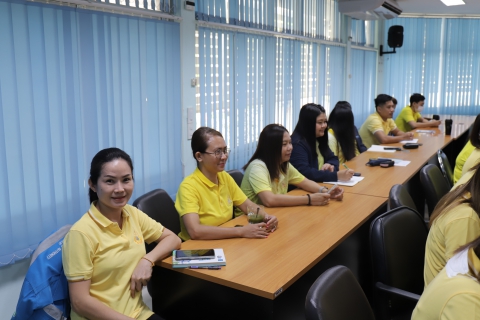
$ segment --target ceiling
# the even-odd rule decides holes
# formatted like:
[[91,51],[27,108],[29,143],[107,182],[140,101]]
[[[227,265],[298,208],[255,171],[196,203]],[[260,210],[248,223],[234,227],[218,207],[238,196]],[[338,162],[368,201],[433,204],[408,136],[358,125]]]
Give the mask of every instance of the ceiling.
[[398,4],[401,8],[403,12],[402,15],[406,14],[425,15],[470,15],[468,16],[476,15],[480,15],[480,0],[463,0],[465,3],[465,5],[453,6],[446,6],[439,0],[396,0]]

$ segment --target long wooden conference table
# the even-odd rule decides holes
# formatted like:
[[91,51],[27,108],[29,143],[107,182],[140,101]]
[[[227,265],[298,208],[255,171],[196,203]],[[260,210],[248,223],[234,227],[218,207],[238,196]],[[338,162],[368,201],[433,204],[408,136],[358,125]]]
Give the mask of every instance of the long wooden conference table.
[[[394,184],[405,184],[415,179],[420,169],[436,155],[437,150],[446,148],[457,140],[463,146],[468,129],[476,118],[471,116],[455,116],[451,136],[444,135],[443,126],[436,128],[427,128],[435,133],[415,133],[415,137],[423,144],[419,149],[389,153],[365,152],[345,164],[366,177],[354,187],[344,187],[345,193],[343,201],[332,201],[325,207],[306,206],[275,208],[266,208],[267,213],[277,216],[280,227],[266,239],[249,239],[241,238],[218,240],[190,240],[182,243],[182,249],[223,248],[228,264],[220,270],[172,269],[171,257],[161,261],[161,267],[155,267],[153,285],[163,289],[161,295],[153,297],[153,310],[168,319],[302,319],[305,297],[309,287],[324,270],[336,264],[345,264],[353,270],[366,292],[370,284],[368,236],[368,227],[371,220],[385,211],[390,189]],[[364,166],[369,159],[378,157],[404,159],[412,162],[405,167],[382,168]],[[241,216],[222,225],[228,227],[247,224],[246,216]],[[306,194],[301,190],[294,190],[291,194]]]

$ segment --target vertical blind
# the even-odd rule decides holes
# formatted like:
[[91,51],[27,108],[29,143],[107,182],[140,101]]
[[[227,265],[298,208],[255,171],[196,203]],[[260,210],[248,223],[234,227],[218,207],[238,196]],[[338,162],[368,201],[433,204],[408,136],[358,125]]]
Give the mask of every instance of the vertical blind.
[[341,29],[345,17],[339,13],[337,0],[258,0],[240,1],[198,0],[196,7],[196,15],[199,20],[228,24],[273,31],[289,34],[300,35],[318,39],[324,39],[334,41],[341,41]]
[[376,76],[377,72],[376,68],[377,64],[377,51],[371,51],[352,49],[351,56],[351,76],[351,97],[350,102],[354,116],[356,127],[360,128],[367,116],[375,111],[374,105],[376,81]]
[[126,151],[133,158],[136,187],[132,199],[155,188],[163,188],[173,195],[182,178],[182,169],[178,148],[180,144],[180,96],[179,25],[175,23],[130,17],[17,1],[0,0],[0,100],[0,171],[3,177],[0,182],[0,266],[12,263],[21,258],[28,257],[39,241],[60,226],[73,223],[89,209],[87,197],[90,160],[100,149],[116,146]]
[[[345,100],[345,73],[352,73],[352,103],[358,126],[371,112],[370,108],[375,94],[377,51],[352,50],[352,70],[346,70],[346,46],[341,44],[347,19],[339,13],[337,1],[329,0],[274,0],[233,1],[201,0],[197,2],[196,19],[220,24],[197,27],[197,75],[200,79],[197,89],[197,126],[212,126],[222,132],[232,152],[226,169],[237,169],[242,167],[254,152],[260,132],[264,126],[270,123],[282,123],[291,133],[295,126],[301,105],[309,102],[320,103],[330,112],[338,100]],[[354,44],[370,47],[374,46],[375,22],[353,21],[350,33]],[[221,24],[245,27],[238,31],[222,29]],[[258,34],[256,29],[275,31],[280,35]],[[304,36],[305,40],[287,38],[289,34]],[[326,40],[330,43],[309,42],[307,38]]]
[[480,49],[479,36],[480,19],[472,19],[434,18],[430,19],[420,18],[397,18],[386,22],[386,31],[392,25],[404,25],[404,43],[402,48],[397,49],[397,54],[385,56],[384,61],[384,71],[385,91],[393,95],[399,99],[399,106],[403,107],[408,104],[410,95],[414,93],[421,93],[426,97],[425,108],[425,113],[456,114],[478,114],[480,103],[480,85],[479,81]]
[[296,125],[300,108],[303,104],[310,102],[320,103],[330,110],[338,100],[342,100],[344,94],[345,48],[337,45],[326,45],[276,37],[200,27],[197,36],[197,73],[200,83],[197,89],[197,126],[209,126],[220,130],[224,136],[227,144],[232,150],[226,169],[235,169],[243,167],[255,151],[257,140],[263,127],[270,123],[278,123],[284,125],[291,133]]

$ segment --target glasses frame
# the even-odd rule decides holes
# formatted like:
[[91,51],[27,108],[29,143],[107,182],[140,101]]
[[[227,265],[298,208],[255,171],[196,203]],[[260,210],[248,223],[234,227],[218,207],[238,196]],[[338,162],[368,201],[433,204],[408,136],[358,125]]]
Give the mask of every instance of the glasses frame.
[[206,151],[201,153],[203,153],[210,154],[215,156],[217,158],[221,158],[224,153],[227,158],[232,150],[230,148],[226,148],[224,149],[218,149],[213,152],[208,152]]

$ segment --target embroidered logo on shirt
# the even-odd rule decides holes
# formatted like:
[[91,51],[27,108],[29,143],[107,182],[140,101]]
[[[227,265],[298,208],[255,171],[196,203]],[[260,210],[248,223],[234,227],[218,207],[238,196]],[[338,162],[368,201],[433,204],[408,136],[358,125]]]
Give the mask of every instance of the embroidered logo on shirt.
[[230,196],[227,196],[227,202],[229,206],[232,204],[232,200],[231,200]]
[[133,234],[134,242],[138,244],[142,244],[143,243],[143,239],[138,235],[136,231],[134,231],[134,236]]

